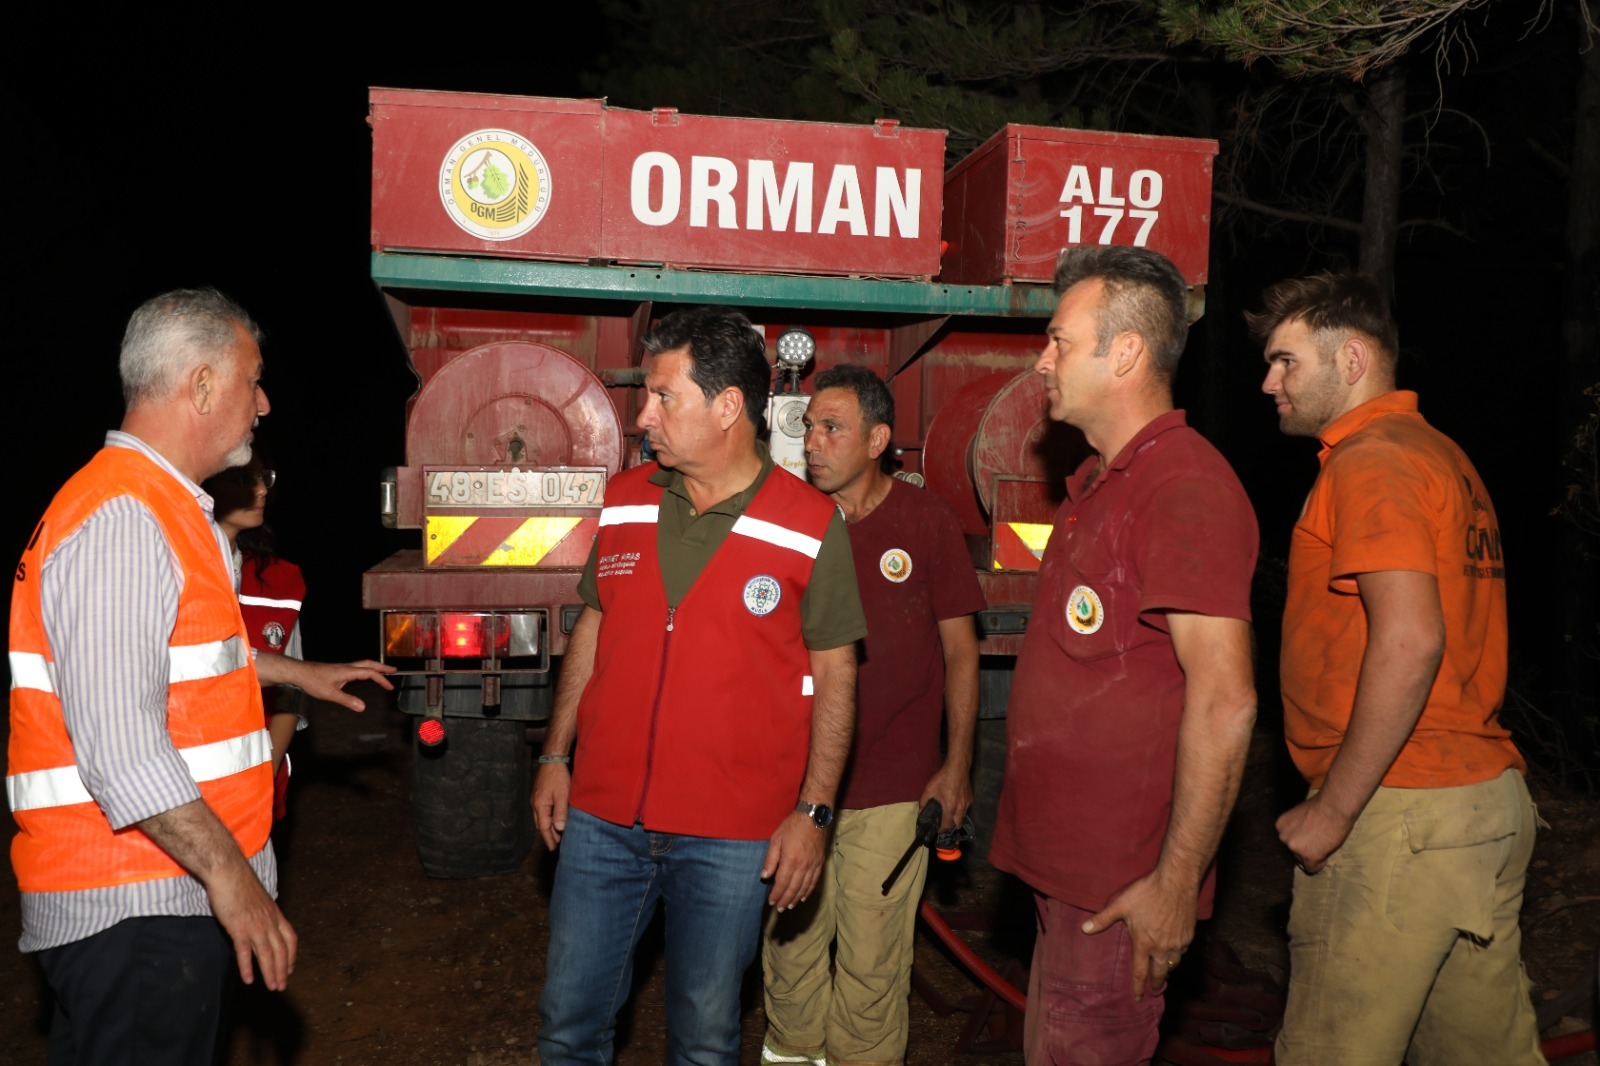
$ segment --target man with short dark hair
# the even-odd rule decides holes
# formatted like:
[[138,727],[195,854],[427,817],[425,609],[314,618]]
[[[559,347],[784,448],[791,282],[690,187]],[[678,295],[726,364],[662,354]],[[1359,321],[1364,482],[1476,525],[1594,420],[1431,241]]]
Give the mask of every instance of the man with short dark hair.
[[[886,384],[867,368],[844,364],[819,373],[805,418],[808,473],[813,484],[838,504],[846,520],[868,628],[858,675],[856,741],[842,789],[834,835],[818,890],[801,908],[769,917],[763,954],[768,1031],[761,1060],[766,1063],[900,1063],[905,1059],[915,919],[927,868],[927,850],[920,850],[886,895],[880,885],[914,838],[919,809],[937,799],[945,828],[960,824],[972,799],[969,778],[978,701],[978,648],[974,614],[986,606],[956,516],[945,501],[888,474],[882,461],[893,434],[894,400]],[[940,753],[941,716],[947,728],[946,752]],[[838,944],[830,973],[830,942]]]
[[560,855],[550,910],[550,943],[541,1004],[540,1059],[544,1064],[610,1062],[617,1011],[628,993],[634,947],[658,904],[666,910],[666,1012],[669,1062],[734,1065],[739,1059],[740,982],[758,947],[762,902],[784,911],[802,902],[816,885],[854,720],[855,643],[865,632],[844,525],[828,498],[775,465],[757,437],[771,374],[761,333],[739,312],[707,306],[668,314],[647,336],[647,398],[637,421],[657,461],[616,475],[607,486],[599,533],[578,590],[586,605],[571,634],[532,799],[543,840]]
[[22,894],[22,951],[35,952],[56,999],[49,1047],[51,1064],[127,1061],[203,1065],[213,1061],[231,962],[248,983],[258,968],[268,988],[282,990],[295,962],[297,937],[274,903],[277,871],[271,843],[271,744],[263,725],[261,683],[287,683],[359,711],[363,704],[340,690],[352,679],[383,680],[390,668],[366,661],[343,666],[267,657],[254,667],[231,575],[231,551],[199,482],[250,457],[253,426],[270,409],[261,385],[260,332],[242,307],[213,290],[177,290],[150,300],[133,313],[119,359],[127,410],[121,427],[53,499],[17,567],[10,622],[11,722],[6,792],[20,831],[11,854]]
[[1008,711],[1005,779],[990,860],[1034,888],[1039,934],[1030,975],[1025,1041],[1029,1063],[1148,1062],[1155,1050],[1166,980],[1212,905],[1213,857],[1238,788],[1255,712],[1248,602],[1258,536],[1250,505],[1228,463],[1173,410],[1170,383],[1187,334],[1184,279],[1167,258],[1146,249],[1107,246],[1068,249],[1060,258],[1055,281],[1061,297],[1035,368],[1045,381],[1050,417],[1080,428],[1094,452],[1071,478],[1041,564],[1037,598],[1016,670]]
[[1415,393],[1395,389],[1398,330],[1377,283],[1367,276],[1326,274],[1281,282],[1266,290],[1263,312],[1246,316],[1269,364],[1263,390],[1274,400],[1283,433],[1319,438],[1321,471],[1293,531],[1280,665],[1287,746],[1313,792],[1278,820],[1279,835],[1298,862],[1290,921],[1291,987],[1275,1060],[1283,1064],[1412,1063],[1543,1063],[1520,954],[1519,912],[1537,818],[1523,778],[1524,762],[1498,717],[1508,669],[1505,576],[1496,513],[1478,473],[1461,449],[1421,418]]

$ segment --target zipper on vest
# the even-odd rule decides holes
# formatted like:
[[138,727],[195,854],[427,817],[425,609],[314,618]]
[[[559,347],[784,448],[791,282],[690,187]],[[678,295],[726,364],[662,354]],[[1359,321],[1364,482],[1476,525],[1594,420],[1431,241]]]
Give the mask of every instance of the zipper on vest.
[[646,753],[646,764],[644,769],[643,780],[634,822],[641,823],[653,769],[653,757],[658,722],[671,639],[674,628],[676,606],[669,606],[667,614],[665,631],[667,635],[663,643],[661,662],[656,691],[652,706]]

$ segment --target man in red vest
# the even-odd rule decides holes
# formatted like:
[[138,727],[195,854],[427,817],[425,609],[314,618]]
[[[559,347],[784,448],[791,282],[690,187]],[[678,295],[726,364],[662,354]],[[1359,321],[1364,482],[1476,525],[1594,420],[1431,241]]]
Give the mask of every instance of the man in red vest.
[[150,300],[134,312],[122,343],[120,368],[127,408],[121,428],[54,498],[17,567],[10,619],[11,719],[6,793],[19,829],[11,855],[21,891],[22,951],[36,954],[55,995],[51,1063],[125,1061],[130,1052],[141,1063],[208,1064],[214,1060],[231,958],[247,984],[258,966],[268,988],[284,989],[296,955],[296,934],[275,905],[276,867],[270,840],[271,756],[261,708],[260,683],[293,683],[313,695],[361,711],[362,701],[341,692],[349,680],[383,680],[387,668],[368,661],[343,666],[264,658],[258,679],[232,583],[230,555],[199,481],[250,457],[253,426],[270,408],[261,386],[260,332],[242,308],[214,290],[179,290]]
[[743,315],[726,309],[696,308],[669,314],[647,335],[647,399],[638,421],[656,461],[619,473],[608,485],[598,536],[578,591],[587,604],[571,634],[532,800],[545,844],[561,851],[550,908],[550,943],[541,1006],[539,1060],[548,1065],[611,1061],[616,1014],[629,991],[633,949],[659,903],[666,909],[666,1010],[670,1061],[737,1064],[741,976],[755,957],[763,902],[784,910],[805,899],[817,882],[854,720],[855,647],[865,631],[845,524],[828,498],[776,465],[758,438],[771,375],[762,335]]

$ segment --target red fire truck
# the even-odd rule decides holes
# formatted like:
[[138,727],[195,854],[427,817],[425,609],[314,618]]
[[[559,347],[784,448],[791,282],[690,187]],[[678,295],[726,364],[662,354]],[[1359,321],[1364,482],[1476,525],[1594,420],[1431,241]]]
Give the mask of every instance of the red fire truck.
[[420,532],[420,546],[399,552],[364,574],[364,606],[379,612],[383,659],[400,669],[400,708],[416,718],[414,810],[420,859],[433,876],[475,876],[515,869],[530,847],[530,743],[547,715],[568,634],[581,608],[575,589],[611,475],[640,460],[641,338],[652,322],[676,307],[715,303],[742,308],[764,330],[779,373],[768,413],[774,454],[799,473],[805,377],[840,362],[866,365],[890,382],[898,410],[893,445],[902,476],[945,498],[960,515],[989,607],[980,618],[984,673],[978,785],[980,822],[998,786],[1008,675],[1033,603],[1036,571],[1067,471],[1086,447],[1073,431],[1047,420],[1042,387],[1029,369],[1056,301],[1049,284],[1058,250],[1074,243],[1146,245],[1170,255],[1187,277],[1198,316],[1206,278],[1213,141],[1008,126],[945,174],[945,133],[884,122],[850,125],[710,117],[607,107],[604,102],[375,89],[369,95],[374,147],[371,269],[420,384],[407,410],[405,462],[383,476],[382,522]]

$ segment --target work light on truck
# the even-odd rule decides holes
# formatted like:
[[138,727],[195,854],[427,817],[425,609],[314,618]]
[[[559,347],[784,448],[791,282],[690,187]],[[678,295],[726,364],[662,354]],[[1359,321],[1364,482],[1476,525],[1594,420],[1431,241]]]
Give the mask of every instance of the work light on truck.
[[809,363],[815,355],[816,345],[814,337],[806,330],[796,327],[784,331],[778,338],[776,344],[777,357],[780,364],[787,369],[799,370]]

